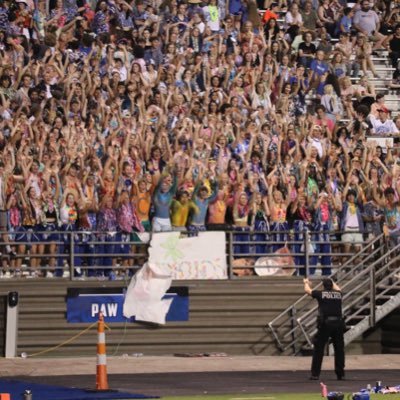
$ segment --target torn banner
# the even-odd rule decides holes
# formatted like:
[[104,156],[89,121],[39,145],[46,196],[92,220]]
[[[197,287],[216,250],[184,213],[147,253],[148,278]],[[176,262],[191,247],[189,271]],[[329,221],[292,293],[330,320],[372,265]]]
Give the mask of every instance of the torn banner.
[[224,232],[201,232],[198,237],[186,238],[180,238],[179,232],[153,234],[149,250],[149,260],[132,279],[127,291],[123,310],[124,316],[128,318],[135,316],[135,320],[165,324],[165,318],[171,304],[171,300],[161,300],[171,285],[173,279],[227,279],[227,273],[225,236]]

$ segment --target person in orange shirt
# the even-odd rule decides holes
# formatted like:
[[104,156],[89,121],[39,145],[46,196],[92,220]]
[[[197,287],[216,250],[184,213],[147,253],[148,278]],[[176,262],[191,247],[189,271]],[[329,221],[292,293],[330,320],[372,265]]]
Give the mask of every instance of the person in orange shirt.
[[136,210],[138,217],[147,233],[151,230],[150,214],[151,204],[151,198],[153,190],[153,186],[148,187],[147,180],[143,178],[138,181],[139,182],[134,184],[132,202]]
[[279,9],[279,7],[278,3],[272,2],[269,8],[269,9],[266,10],[263,16],[263,23],[265,24],[271,19],[275,19],[276,21],[279,17],[278,13]]

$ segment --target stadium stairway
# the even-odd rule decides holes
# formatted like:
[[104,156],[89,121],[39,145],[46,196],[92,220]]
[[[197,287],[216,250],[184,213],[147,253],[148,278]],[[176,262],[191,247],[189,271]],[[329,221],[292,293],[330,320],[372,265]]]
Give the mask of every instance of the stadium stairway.
[[[365,334],[372,331],[388,316],[394,311],[398,310],[400,305],[400,244],[396,246],[391,246],[380,236],[366,246],[358,253],[353,256],[333,274],[333,278],[343,290],[343,312],[346,323],[346,330],[344,338],[346,346],[355,341],[362,339]],[[270,332],[275,339],[276,346],[282,353],[295,355],[309,352],[313,348],[312,339],[316,331],[316,321],[318,306],[309,296],[304,295],[266,325],[266,330]],[[392,352],[397,346],[391,345]],[[333,352],[332,345],[328,351]]]
[[[177,353],[188,353],[192,354],[216,352],[231,355],[276,355],[280,353],[271,334],[264,330],[265,323],[294,302],[304,291],[301,277],[262,277],[223,281],[184,281],[174,282],[174,286],[185,286],[189,288],[190,318],[185,322],[168,322],[165,326],[151,327],[136,323],[116,323],[110,325],[111,331],[107,332],[107,345],[108,355],[119,355],[137,353],[148,355],[169,355]],[[69,324],[66,320],[66,302],[67,288],[122,287],[121,282],[112,281],[107,282],[53,280],[21,280],[17,281],[0,282],[0,295],[15,290],[20,294],[17,354],[25,352],[29,355],[42,351],[66,341],[86,328],[90,324]],[[81,336],[75,341],[43,355],[45,357],[66,356],[84,356],[96,354],[96,331],[92,330]],[[381,353],[381,331],[375,331],[364,338],[355,340],[349,348],[348,353],[358,354]]]

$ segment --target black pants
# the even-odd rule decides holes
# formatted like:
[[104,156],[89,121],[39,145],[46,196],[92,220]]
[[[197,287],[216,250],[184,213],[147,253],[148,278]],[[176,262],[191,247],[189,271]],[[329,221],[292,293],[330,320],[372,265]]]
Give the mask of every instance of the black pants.
[[394,75],[393,73],[393,78],[396,79],[400,77],[399,63],[400,53],[400,52],[390,52],[389,55],[390,58],[392,63],[392,67],[395,68]]
[[341,318],[333,321],[325,321],[318,323],[318,330],[314,340],[314,347],[312,361],[311,372],[312,376],[319,377],[324,354],[324,349],[330,337],[333,343],[335,360],[335,372],[338,377],[343,377],[344,375],[345,360],[344,349],[344,323]]

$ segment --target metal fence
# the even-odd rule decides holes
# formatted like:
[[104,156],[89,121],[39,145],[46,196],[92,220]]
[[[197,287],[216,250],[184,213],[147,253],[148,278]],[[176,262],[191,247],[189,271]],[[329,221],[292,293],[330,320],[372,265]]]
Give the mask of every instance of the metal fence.
[[[53,276],[74,279],[94,278],[115,279],[131,276],[142,266],[147,259],[148,241],[142,242],[137,235],[126,235],[120,232],[111,233],[78,231],[24,231],[22,235],[17,232],[0,232],[2,239],[1,245],[3,274],[7,271],[15,276]],[[226,249],[229,279],[256,275],[268,275],[279,274],[288,275],[297,274],[306,276],[318,273],[329,275],[346,262],[356,250],[366,245],[372,239],[369,234],[351,231],[351,234],[360,233],[358,241],[354,241],[346,248],[342,241],[342,235],[350,232],[326,231],[310,231],[306,229],[302,231],[264,231],[232,230],[226,231]],[[181,232],[181,236],[196,236],[196,232]],[[151,232],[147,238],[151,240]],[[12,248],[12,253],[6,250]]]

